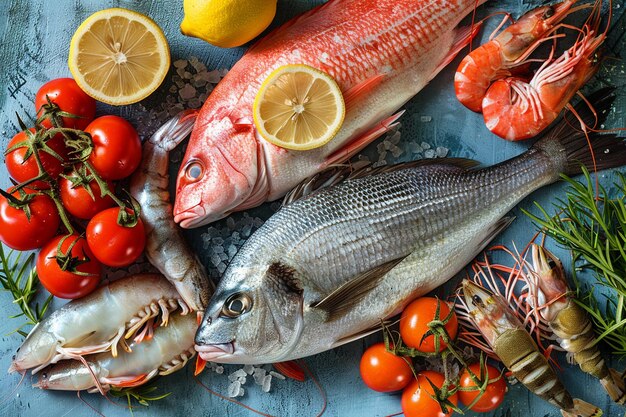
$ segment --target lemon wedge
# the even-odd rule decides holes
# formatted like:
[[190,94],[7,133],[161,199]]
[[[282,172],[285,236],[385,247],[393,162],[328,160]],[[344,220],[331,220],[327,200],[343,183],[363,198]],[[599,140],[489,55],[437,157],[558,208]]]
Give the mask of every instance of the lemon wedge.
[[85,20],[76,31],[71,41],[68,63],[69,68],[76,82],[87,94],[100,101],[114,105],[124,105],[138,102],[154,92],[162,82],[169,68],[170,60],[168,43],[160,27],[149,17],[133,11],[121,8],[112,8],[96,12]]
[[255,99],[253,107],[254,123],[261,137],[273,144],[287,149],[298,150],[308,150],[320,147],[332,140],[341,127],[345,114],[345,106],[341,90],[333,78],[326,73],[306,65],[285,65],[273,71],[263,83]]

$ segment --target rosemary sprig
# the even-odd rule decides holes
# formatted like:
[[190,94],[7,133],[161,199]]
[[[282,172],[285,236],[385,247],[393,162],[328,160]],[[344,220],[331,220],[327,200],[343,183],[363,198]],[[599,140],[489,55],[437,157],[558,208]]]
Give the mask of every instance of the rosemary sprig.
[[626,356],[626,177],[619,172],[619,183],[615,184],[616,196],[612,199],[606,189],[600,186],[596,191],[588,170],[583,170],[585,180],[581,182],[562,176],[569,184],[565,199],[559,199],[556,205],[557,215],[551,215],[537,203],[534,203],[541,213],[541,217],[525,212],[531,219],[559,244],[572,251],[574,266],[592,271],[597,284],[607,291],[607,302],[603,307],[593,290],[583,289],[576,280],[579,304],[589,313],[594,323],[598,339],[608,344],[616,355]]
[[35,269],[32,265],[36,254],[32,253],[22,262],[23,252],[18,252],[10,251],[6,253],[3,245],[0,245],[0,283],[5,291],[9,291],[14,299],[13,303],[19,306],[21,312],[9,317],[16,318],[23,316],[28,320],[13,331],[25,337],[28,335],[23,329],[24,327],[34,325],[41,321],[53,297],[51,294],[41,306],[37,303],[33,304],[34,300],[39,288],[38,287],[39,280]]
[[171,391],[163,394],[152,394],[159,388],[155,385],[148,385],[146,386],[120,388],[113,387],[110,392],[112,396],[120,398],[126,397],[129,411],[133,416],[133,409],[132,400],[135,400],[139,404],[148,407],[151,402],[161,400],[171,395]]

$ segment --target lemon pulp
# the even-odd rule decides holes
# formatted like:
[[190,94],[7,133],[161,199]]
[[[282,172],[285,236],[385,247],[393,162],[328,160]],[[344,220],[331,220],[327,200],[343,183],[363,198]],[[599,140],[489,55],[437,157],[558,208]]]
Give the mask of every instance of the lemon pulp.
[[148,17],[136,12],[120,8],[113,8],[97,12],[86,19],[76,31],[71,41],[68,65],[76,81],[85,92],[98,100],[109,104],[120,105],[135,103],[146,97],[158,88],[167,73],[170,62],[169,49],[166,38],[157,24]]
[[287,65],[279,68],[270,74],[261,87],[255,99],[253,110],[255,126],[263,138],[269,142],[284,148],[296,150],[308,150],[323,146],[335,136],[341,127],[345,114],[345,106],[340,88],[331,76],[326,73],[306,65]]

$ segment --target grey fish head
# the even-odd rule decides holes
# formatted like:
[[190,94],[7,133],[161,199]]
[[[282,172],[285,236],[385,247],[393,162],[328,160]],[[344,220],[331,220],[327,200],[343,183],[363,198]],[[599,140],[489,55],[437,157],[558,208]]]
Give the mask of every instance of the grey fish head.
[[250,268],[237,267],[227,270],[207,308],[202,322],[196,334],[195,348],[201,358],[207,361],[225,363],[248,364],[257,364],[278,362],[289,354],[298,342],[303,329],[303,287],[295,269],[280,263],[272,263],[268,265]]

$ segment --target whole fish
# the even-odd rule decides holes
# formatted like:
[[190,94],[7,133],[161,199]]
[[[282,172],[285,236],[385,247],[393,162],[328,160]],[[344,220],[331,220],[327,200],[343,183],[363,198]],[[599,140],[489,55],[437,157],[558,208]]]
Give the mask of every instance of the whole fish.
[[[255,44],[235,65],[218,85],[204,104],[195,126],[178,175],[174,213],[176,222],[185,228],[198,227],[222,218],[233,212],[257,206],[266,201],[278,199],[303,180],[332,164],[343,162],[390,129],[399,117],[398,109],[424,87],[476,34],[478,27],[457,29],[458,22],[484,0],[332,0],[283,25]],[[262,83],[272,71],[285,64],[306,64],[328,73],[335,79],[342,90],[346,104],[346,113],[343,125],[336,137],[323,147],[308,151],[294,151],[280,148],[260,138],[253,124],[253,103]]]
[[142,163],[131,179],[130,194],[140,203],[142,220],[146,231],[146,257],[174,286],[189,307],[199,313],[203,312],[214,289],[214,284],[208,277],[205,269],[186,242],[173,218],[168,186],[169,180],[168,169],[170,152],[189,135],[197,114],[193,111],[185,111],[171,119],[154,133],[142,146]]
[[[521,200],[536,189],[556,181],[560,173],[573,174],[580,172],[582,163],[589,167],[593,165],[584,134],[575,129],[574,117],[566,117],[554,126],[545,137],[520,156],[491,167],[469,170],[475,163],[464,159],[425,160],[372,170],[360,169],[341,182],[310,193],[318,178],[298,187],[285,205],[254,233],[231,262],[207,308],[196,338],[196,348],[204,360],[238,363],[272,363],[306,356],[330,349],[380,329],[380,321],[400,312],[413,299],[444,283],[470,261],[489,241],[509,224],[511,219],[502,217]],[[592,138],[599,170],[619,166],[626,162],[626,143],[612,135],[594,134]],[[605,117],[614,98],[605,89],[589,97],[599,116]],[[589,126],[595,119],[584,103],[575,108]]]
[[532,249],[533,268],[536,274],[530,277],[534,280],[528,283],[530,289],[530,293],[536,296],[528,298],[538,305],[537,310],[557,337],[561,347],[570,354],[583,371],[599,379],[601,383],[613,401],[623,405],[626,400],[626,389],[623,376],[613,369],[608,368],[597,343],[592,323],[588,314],[574,299],[568,286],[563,267],[559,259],[543,247],[533,244]]
[[462,284],[464,301],[471,317],[476,326],[502,362],[524,386],[537,395],[560,408],[564,417],[597,417],[602,415],[602,411],[596,407],[581,400],[573,399],[550,366],[547,359],[541,352],[531,336],[501,296],[496,296],[484,288],[466,279]]

